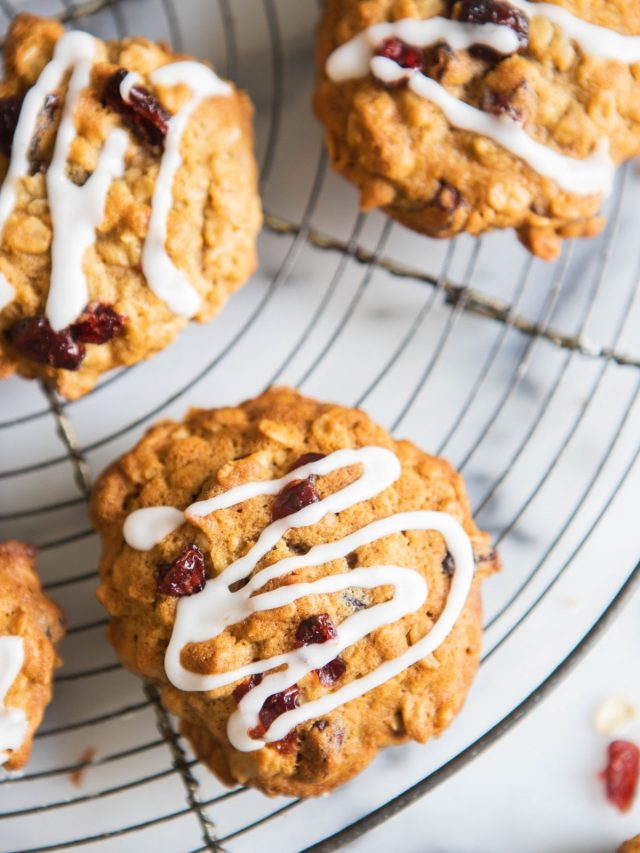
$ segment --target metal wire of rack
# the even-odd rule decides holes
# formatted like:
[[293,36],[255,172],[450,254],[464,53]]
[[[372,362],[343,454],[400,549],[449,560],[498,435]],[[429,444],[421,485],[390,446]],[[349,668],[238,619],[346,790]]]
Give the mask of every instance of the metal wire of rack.
[[[638,181],[630,166],[623,169],[608,207],[609,223],[602,236],[586,246],[570,245],[551,267],[531,258],[508,235],[438,244],[411,234],[378,216],[357,213],[350,190],[329,173],[318,130],[307,117],[312,25],[318,7],[289,0],[180,0],[91,0],[87,2],[0,2],[6,20],[22,9],[43,11],[106,36],[140,31],[214,59],[224,72],[249,89],[257,105],[258,148],[266,213],[262,271],[210,327],[190,329],[176,345],[150,363],[118,372],[80,401],[67,404],[46,388],[11,380],[0,428],[0,485],[8,507],[0,513],[2,534],[33,539],[39,546],[45,587],[64,604],[71,623],[54,702],[25,774],[1,778],[0,847],[5,850],[120,849],[249,850],[278,826],[279,849],[301,849],[278,818],[285,814],[308,829],[303,844],[311,851],[333,851],[384,821],[450,777],[506,733],[559,682],[617,614],[640,580],[637,543],[627,538],[618,549],[615,570],[590,577],[591,600],[576,613],[557,608],[575,578],[602,559],[603,541],[617,532],[620,501],[637,492],[640,448],[640,258],[634,250],[632,190]],[[102,639],[106,621],[93,601],[97,542],[83,515],[93,473],[129,446],[158,417],[180,415],[187,404],[216,405],[283,381],[329,399],[337,387],[344,402],[365,406],[387,427],[408,432],[419,444],[449,456],[466,475],[476,514],[501,548],[507,569],[488,591],[485,653],[468,710],[443,742],[428,748],[405,748],[401,776],[392,762],[384,765],[389,781],[375,801],[363,803],[355,796],[333,801],[329,820],[325,802],[268,801],[246,788],[224,789],[198,764],[150,685],[143,686],[123,671]],[[533,634],[551,618],[555,642],[521,677],[512,666]],[[510,674],[502,696],[488,698],[486,683]],[[38,815],[39,846],[28,828]]]

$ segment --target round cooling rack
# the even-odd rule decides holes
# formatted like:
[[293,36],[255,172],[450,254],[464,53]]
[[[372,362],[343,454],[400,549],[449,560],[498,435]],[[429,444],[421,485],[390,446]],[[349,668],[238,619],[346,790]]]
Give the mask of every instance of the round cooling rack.
[[[191,327],[175,344],[150,361],[111,376],[83,399],[69,404],[38,384],[12,379],[3,383],[0,419],[0,538],[24,538],[40,547],[39,567],[46,587],[65,609],[70,626],[53,701],[24,774],[0,778],[0,851],[252,850],[335,850],[429,792],[502,736],[558,682],[615,614],[639,578],[639,536],[628,509],[640,505],[640,258],[636,203],[640,182],[632,164],[622,169],[605,209],[609,224],[597,240],[567,245],[555,265],[531,258],[509,233],[439,243],[414,234],[376,214],[359,214],[354,190],[330,172],[309,103],[313,79],[313,31],[319,7],[311,0],[96,0],[89,2],[0,2],[6,24],[20,10],[50,14],[108,38],[135,32],[170,41],[178,48],[212,60],[254,98],[266,224],[260,243],[261,270],[211,325]],[[98,544],[86,517],[86,501],[92,479],[160,417],[181,417],[190,405],[209,407],[236,403],[273,383],[293,384],[312,396],[364,407],[382,425],[451,460],[464,473],[477,519],[498,544],[506,568],[485,586],[485,648],[480,672],[463,712],[440,741],[388,750],[356,781],[318,802],[270,799],[248,789],[225,789],[197,762],[153,689],[122,670],[104,636],[105,616],[95,599]]]

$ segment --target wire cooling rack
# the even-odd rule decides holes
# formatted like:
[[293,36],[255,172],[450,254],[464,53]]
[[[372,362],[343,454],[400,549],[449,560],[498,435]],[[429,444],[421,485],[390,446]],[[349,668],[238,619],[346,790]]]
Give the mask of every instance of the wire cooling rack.
[[[211,59],[254,97],[266,225],[261,241],[261,270],[211,325],[190,328],[178,342],[151,361],[111,376],[84,399],[68,404],[37,384],[13,379],[3,383],[0,417],[0,536],[30,539],[40,546],[40,568],[46,587],[66,610],[70,626],[52,705],[36,741],[32,761],[22,775],[0,779],[0,850],[7,851],[62,850],[250,851],[257,849],[334,851],[424,795],[501,737],[557,683],[617,611],[639,577],[640,538],[629,508],[639,506],[640,401],[640,272],[636,200],[640,183],[631,164],[622,169],[607,207],[608,227],[594,242],[568,245],[553,266],[529,257],[509,233],[440,243],[413,234],[377,215],[360,215],[353,190],[328,171],[320,133],[309,109],[316,4],[310,0],[109,0],[13,3],[0,0],[6,22],[19,9],[56,15],[106,37],[140,32]],[[105,617],[94,598],[98,545],[84,511],[92,477],[127,448],[159,417],[181,417],[188,406],[233,404],[275,382],[294,384],[310,395],[363,406],[387,428],[449,458],[465,474],[476,516],[502,550],[506,571],[486,585],[485,648],[480,672],[463,713],[439,742],[390,750],[337,795],[312,802],[267,798],[246,789],[225,790],[195,759],[152,689],[122,670],[104,638]]]

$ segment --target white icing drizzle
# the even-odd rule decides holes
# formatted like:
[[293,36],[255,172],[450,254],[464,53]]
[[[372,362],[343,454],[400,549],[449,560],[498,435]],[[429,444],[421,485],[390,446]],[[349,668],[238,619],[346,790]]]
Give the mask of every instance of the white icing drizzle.
[[20,747],[28,731],[28,724],[25,713],[22,709],[4,707],[4,698],[19,674],[24,662],[24,648],[22,638],[17,636],[0,636],[0,765],[4,764],[9,757],[7,750],[15,751]]
[[508,27],[491,25],[472,25],[444,18],[432,18],[424,21],[417,19],[404,19],[395,23],[374,25],[337,49],[327,60],[326,71],[331,80],[341,81],[364,76],[370,71],[376,78],[388,84],[406,80],[408,88],[417,95],[430,101],[440,108],[451,125],[489,138],[524,161],[539,174],[554,180],[561,188],[579,195],[609,192],[613,181],[615,166],[609,154],[608,140],[603,139],[589,157],[579,160],[561,154],[531,138],[519,123],[507,115],[497,116],[471,106],[452,95],[439,83],[416,70],[403,68],[392,59],[374,55],[375,47],[387,38],[395,36],[419,48],[445,39],[455,50],[478,42],[504,54],[516,51],[518,44],[515,34]]
[[[89,302],[87,281],[83,268],[84,253],[95,242],[95,232],[103,218],[107,195],[112,181],[124,175],[128,134],[120,128],[112,131],[105,143],[94,172],[83,186],[76,186],[66,175],[69,153],[76,135],[74,118],[82,90],[89,85],[97,43],[93,37],[83,32],[64,33],[56,44],[53,57],[25,97],[16,129],[8,171],[0,193],[0,236],[16,202],[18,182],[29,174],[31,145],[47,96],[60,86],[66,73],[72,71],[53,156],[46,178],[53,230],[51,279],[45,314],[57,331],[73,323]],[[142,267],[150,288],[176,314],[190,318],[197,313],[201,300],[197,291],[168,255],[166,247],[169,215],[173,204],[173,182],[182,162],[181,143],[191,115],[206,98],[230,95],[231,87],[206,66],[198,62],[184,61],[161,67],[151,74],[152,83],[161,86],[189,85],[192,97],[168,123],[169,128],[154,193],[148,234],[143,248]],[[0,273],[0,311],[14,299],[16,290]],[[120,83],[120,92],[124,100],[130,99],[131,88],[140,82],[140,75],[130,72]]]
[[11,303],[15,297],[15,288],[10,283],[2,272],[0,272],[0,311],[4,309],[7,305]]
[[606,192],[610,189],[614,176],[615,166],[609,155],[609,145],[606,139],[601,140],[596,149],[587,159],[579,160],[563,155],[531,138],[518,122],[506,115],[496,116],[472,106],[449,94],[443,86],[425,75],[402,68],[394,61],[383,57],[374,57],[371,61],[372,74],[388,84],[406,78],[408,87],[414,93],[435,103],[443,112],[449,122],[457,128],[477,133],[492,139],[504,148],[526,162],[538,173],[553,180],[563,189],[579,195]]
[[552,3],[542,2],[530,2],[530,0],[507,0],[510,4],[522,10],[529,18],[544,17],[559,27],[567,37],[575,41],[585,53],[598,58],[614,60],[630,64],[640,62],[640,36],[622,34],[608,28],[588,22],[575,16],[567,9]]
[[[264,568],[234,593],[228,587],[249,577],[257,564],[278,542],[288,529],[314,525],[329,513],[337,513],[378,494],[398,479],[401,471],[399,460],[391,451],[374,446],[353,450],[341,450],[301,467],[276,480],[250,482],[188,507],[181,518],[167,515],[167,526],[174,530],[185,520],[197,519],[261,495],[276,495],[289,483],[315,474],[321,476],[350,465],[362,465],[360,478],[327,497],[267,526],[249,552],[207,583],[203,592],[179,600],[172,636],[164,658],[167,677],[177,688],[189,691],[208,691],[283,665],[283,671],[269,674],[243,697],[228,723],[228,738],[239,751],[253,751],[284,737],[293,727],[324,714],[386,682],[435,650],[451,631],[465,603],[473,579],[474,559],[470,540],[457,520],[447,513],[424,511],[399,513],[372,523],[336,541],[316,546],[304,555],[286,558]],[[433,530],[442,534],[456,567],[445,608],[430,632],[398,657],[386,662],[370,673],[276,718],[262,740],[251,738],[248,732],[258,724],[260,709],[267,698],[290,687],[314,669],[321,668],[349,646],[384,625],[391,624],[422,607],[428,593],[426,581],[417,571],[397,566],[376,566],[323,577],[313,582],[285,585],[268,592],[259,592],[269,580],[278,579],[299,568],[322,565],[345,556],[357,548],[391,534],[410,530]],[[242,621],[254,613],[283,606],[307,595],[333,593],[352,587],[374,589],[383,586],[393,587],[393,598],[348,617],[337,628],[337,637],[322,644],[314,644],[226,672],[209,675],[196,674],[184,668],[179,657],[185,645],[214,639],[228,626]],[[125,541],[132,547],[159,542],[160,530],[148,509],[133,512],[124,523]]]
[[467,49],[475,45],[485,45],[505,55],[516,52],[520,46],[516,33],[507,27],[489,24],[470,24],[442,17],[433,17],[425,20],[408,18],[393,22],[376,24],[366,29],[349,41],[337,48],[328,58],[326,68],[328,76],[335,81],[342,81],[365,76],[369,73],[371,60],[377,45],[390,38],[394,37],[417,48],[424,48],[443,41],[450,45],[454,50]]
[[181,146],[182,138],[192,114],[205,99],[220,96],[228,96],[232,88],[206,66],[198,62],[184,61],[161,67],[151,74],[151,81],[158,86],[188,85],[191,90],[191,98],[169,121],[163,156],[154,192],[151,217],[142,257],[142,267],[149,286],[154,293],[167,304],[171,311],[179,316],[192,317],[199,311],[201,299],[197,291],[183,272],[176,267],[167,250],[168,219],[173,203],[173,185],[175,176],[182,163]]
[[130,102],[131,90],[134,86],[140,85],[141,79],[139,74],[135,72],[128,72],[119,85],[120,95],[125,102]]
[[134,549],[143,551],[149,550],[184,523],[184,513],[172,507],[161,506],[137,509],[127,517],[123,529],[123,535],[127,543]]
[[103,218],[106,195],[111,181],[123,173],[127,136],[123,131],[114,131],[105,144],[94,173],[83,187],[76,186],[66,177],[66,166],[70,147],[75,137],[74,113],[82,90],[89,84],[91,68],[96,49],[96,40],[88,34],[80,32],[68,32],[57,41],[52,60],[45,67],[36,83],[25,96],[13,141],[10,165],[0,193],[0,234],[16,202],[18,181],[29,174],[29,154],[39,115],[44,107],[47,96],[60,86],[69,68],[73,69],[51,165],[46,178],[53,226],[52,271],[46,314],[53,328],[59,329],[74,321],[87,304],[87,285],[82,263],[84,252],[94,241],[95,229]]

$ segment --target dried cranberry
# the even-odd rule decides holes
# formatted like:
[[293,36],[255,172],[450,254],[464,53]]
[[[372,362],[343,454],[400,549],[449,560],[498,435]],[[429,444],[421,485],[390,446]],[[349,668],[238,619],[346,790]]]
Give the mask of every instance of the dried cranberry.
[[315,644],[323,643],[337,636],[337,629],[327,613],[322,613],[304,620],[300,624],[296,632],[296,647],[300,647]]
[[321,669],[314,670],[321,684],[326,687],[330,687],[342,677],[346,671],[346,665],[343,659],[339,656],[334,659],[323,666]]
[[477,24],[493,24],[507,27],[515,32],[521,47],[527,47],[529,38],[529,20],[525,13],[503,0],[462,0],[458,5],[458,20],[468,23]]
[[325,458],[325,454],[309,452],[299,457],[288,470],[290,472],[296,470],[296,469],[305,465],[310,464],[319,460]]
[[105,84],[103,96],[105,104],[127,120],[133,131],[140,137],[142,141],[150,145],[162,145],[168,131],[168,123],[171,117],[156,97],[144,87],[132,86],[129,91],[129,100],[125,101],[122,96],[120,88],[121,84],[128,74],[128,70],[121,68],[109,77]]
[[12,145],[24,98],[22,95],[17,95],[0,98],[0,149],[8,158],[11,154]]
[[85,356],[86,352],[84,346],[75,340],[70,328],[66,328],[56,332],[52,328],[48,320],[43,317],[30,317],[16,321],[5,334],[7,338],[13,347],[22,355],[30,360],[56,368],[71,370],[77,371]]
[[236,686],[233,692],[233,695],[238,705],[245,695],[261,683],[263,679],[263,675],[260,673],[252,675]]
[[315,483],[316,477],[312,475],[304,480],[295,480],[288,484],[275,498],[272,508],[272,522],[297,512],[307,506],[311,504],[319,501],[319,496],[316,490]]
[[424,59],[422,51],[403,42],[399,38],[392,37],[382,42],[375,50],[375,55],[390,59],[395,62],[403,68],[412,69],[422,71],[424,67]]
[[298,747],[299,736],[298,735],[297,729],[293,729],[281,740],[270,743],[268,746],[282,754],[290,754],[296,751]]
[[205,560],[202,552],[197,545],[192,544],[185,547],[180,556],[169,566],[161,567],[161,576],[157,584],[156,589],[159,594],[175,597],[191,596],[202,591],[206,583]]
[[124,317],[116,312],[112,305],[96,303],[89,306],[78,322],[74,323],[71,327],[72,334],[77,341],[100,345],[108,342],[122,331],[124,324]]
[[433,199],[435,206],[449,217],[453,216],[462,204],[462,198],[457,188],[447,182],[441,181],[438,189]]
[[633,804],[636,792],[640,770],[640,751],[637,745],[629,741],[617,740],[611,743],[608,748],[608,765],[600,775],[605,782],[607,799],[622,812],[627,812]]
[[447,552],[441,564],[443,573],[448,577],[452,577],[455,572],[455,562],[450,552]]
[[249,731],[250,738],[258,739],[262,737],[270,727],[274,720],[286,712],[294,709],[298,706],[300,693],[298,685],[294,684],[283,691],[269,696],[265,701],[259,713],[259,725]]

